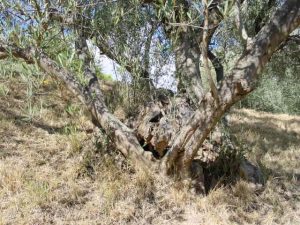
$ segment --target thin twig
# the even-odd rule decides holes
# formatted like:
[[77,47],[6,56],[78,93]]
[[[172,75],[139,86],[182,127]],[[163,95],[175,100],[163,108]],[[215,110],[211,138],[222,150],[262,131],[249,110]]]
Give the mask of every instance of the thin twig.
[[210,30],[215,28],[219,26],[217,25],[213,25],[207,26],[207,28],[201,26],[195,25],[194,25],[191,23],[175,23],[169,22],[168,24],[172,26],[187,26],[195,28],[201,29],[205,30],[204,29]]

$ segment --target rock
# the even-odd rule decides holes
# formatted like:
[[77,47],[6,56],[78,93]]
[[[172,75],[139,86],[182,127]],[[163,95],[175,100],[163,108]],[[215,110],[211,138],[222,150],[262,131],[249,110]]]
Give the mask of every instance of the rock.
[[193,187],[195,193],[200,194],[204,194],[205,192],[204,176],[203,169],[201,165],[201,161],[199,160],[193,160],[191,167],[192,186],[192,189]]
[[239,169],[239,173],[240,177],[250,182],[252,182],[256,184],[263,184],[264,182],[263,175],[260,169],[256,166],[250,163],[248,160],[244,159],[240,164]]

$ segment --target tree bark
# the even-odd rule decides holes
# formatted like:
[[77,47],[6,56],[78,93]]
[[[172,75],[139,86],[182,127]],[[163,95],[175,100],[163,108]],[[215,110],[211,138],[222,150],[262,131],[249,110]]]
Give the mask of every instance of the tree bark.
[[174,53],[175,53],[176,75],[178,84],[177,85],[179,92],[181,92],[185,89],[194,102],[197,102],[201,100],[204,94],[204,92],[201,79],[199,63],[200,63],[200,50],[197,42],[193,41],[195,38],[193,33],[192,33],[189,28],[187,32],[183,32],[178,36],[180,36],[179,40],[175,40],[173,44],[175,46]]

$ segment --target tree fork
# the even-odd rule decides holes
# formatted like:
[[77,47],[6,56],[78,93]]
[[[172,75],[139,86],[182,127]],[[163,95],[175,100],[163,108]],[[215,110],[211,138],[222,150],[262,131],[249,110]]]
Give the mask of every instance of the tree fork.
[[[193,159],[199,148],[203,143],[205,139],[225,112],[235,103],[243,98],[249,93],[254,90],[258,76],[262,71],[272,55],[283,42],[287,39],[289,34],[300,25],[300,2],[296,0],[291,0],[285,2],[279,10],[278,9],[268,24],[263,27],[253,40],[252,48],[240,58],[230,73],[228,77],[221,82],[218,92],[220,103],[216,105],[210,92],[206,94],[201,102],[199,107],[184,128],[178,133],[178,137],[165,157],[163,161],[165,167],[170,169],[172,165],[176,164],[175,160],[178,160],[178,156],[180,152],[184,152],[180,160],[184,168],[190,168]],[[187,140],[190,136],[194,137]]]

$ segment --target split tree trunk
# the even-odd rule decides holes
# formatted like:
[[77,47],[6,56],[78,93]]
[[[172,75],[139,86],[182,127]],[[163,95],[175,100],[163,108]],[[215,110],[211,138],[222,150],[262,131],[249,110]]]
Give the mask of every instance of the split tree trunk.
[[[175,168],[176,171],[180,171],[186,174],[190,169],[192,161],[200,147],[225,112],[235,103],[240,100],[253,90],[257,81],[258,76],[262,71],[268,61],[279,45],[287,38],[288,34],[298,27],[300,22],[299,7],[300,3],[295,0],[291,1],[287,1],[277,12],[272,19],[256,36],[253,40],[253,44],[249,48],[238,61],[228,77],[221,83],[218,89],[219,103],[212,97],[211,93],[207,93],[200,101],[198,109],[193,114],[188,121],[179,130],[176,135],[176,139],[172,141],[170,148],[163,159],[163,166],[170,170]],[[197,80],[197,70],[194,69],[196,64],[193,55],[193,48],[189,45],[192,40],[183,38],[181,41],[183,42],[182,46],[179,50],[178,61],[183,63],[181,69],[188,74],[188,81],[192,81],[190,76]],[[200,82],[191,82],[192,93]],[[188,52],[183,46],[189,46],[192,52]]]

